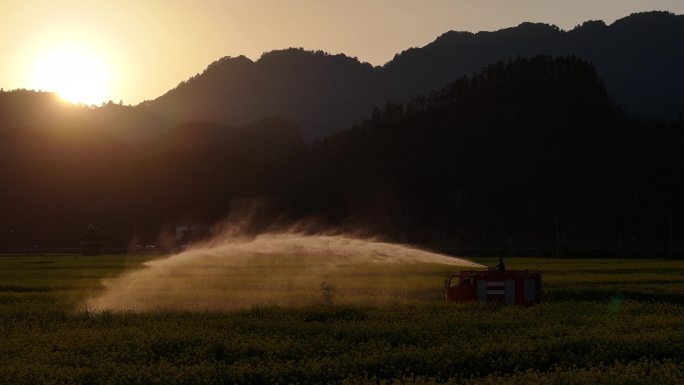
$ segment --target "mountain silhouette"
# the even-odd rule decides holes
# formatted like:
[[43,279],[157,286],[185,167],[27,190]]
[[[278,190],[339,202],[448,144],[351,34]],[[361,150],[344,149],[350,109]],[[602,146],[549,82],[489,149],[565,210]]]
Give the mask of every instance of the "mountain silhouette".
[[159,115],[152,114],[140,108],[112,103],[103,103],[100,107],[81,105],[76,105],[63,101],[56,93],[20,89],[10,91],[0,91],[0,130],[26,127],[40,129],[65,128],[89,131],[101,131],[128,142],[139,142],[156,138],[174,124],[169,118]]
[[684,191],[684,157],[678,148],[684,136],[683,121],[669,123],[640,121],[628,118],[614,105],[592,65],[576,57],[541,56],[492,64],[473,75],[456,81],[426,97],[414,97],[407,103],[388,103],[354,128],[316,142],[302,164],[312,170],[293,184],[296,191],[284,207],[306,208],[309,214],[327,218],[330,222],[351,229],[366,228],[410,242],[447,247],[513,247],[552,248],[558,245],[556,226],[561,229],[560,242],[577,247],[622,247],[620,240],[629,240],[631,247],[663,247],[667,238],[666,217],[681,210],[681,195]]
[[241,126],[264,119],[273,118],[292,122],[308,142],[345,130],[367,117],[375,107],[383,106],[388,100],[404,102],[415,95],[424,95],[466,75],[471,75],[487,65],[503,60],[536,56],[540,54],[556,56],[574,55],[593,63],[612,100],[628,114],[637,117],[673,119],[684,111],[684,48],[684,16],[663,12],[650,12],[630,15],[608,26],[601,21],[589,21],[568,31],[543,23],[527,23],[493,32],[447,32],[425,47],[407,49],[379,68],[354,58],[293,48],[266,53],[255,62],[245,57],[225,57],[209,65],[204,72],[185,81],[158,98],[133,106],[105,103],[101,107],[67,106],[55,94],[20,90],[0,93],[0,128],[62,126],[79,126],[100,129],[129,142],[146,142],[166,133],[168,129],[191,121],[214,122],[227,126]]
[[381,83],[380,70],[343,55],[331,55],[321,52],[309,52],[299,48],[265,53],[258,61],[254,62],[244,57],[231,58],[227,57],[212,63],[202,74],[192,78],[155,100],[141,104],[139,108],[157,115],[169,117],[178,122],[192,120],[215,121],[233,124],[242,124],[262,118],[275,117],[284,118],[299,125],[306,138],[318,137],[322,134],[348,128],[353,121],[367,115],[372,107],[386,99],[387,95]]
[[394,79],[407,79],[407,83],[395,82],[403,87],[396,91],[401,98],[418,93],[423,93],[442,86],[445,79],[454,78],[453,74],[469,74],[485,65],[509,58],[534,56],[539,54],[552,55],[576,55],[593,63],[615,103],[631,115],[670,118],[674,118],[681,111],[684,98],[684,51],[681,43],[684,38],[684,16],[663,12],[637,13],[616,21],[610,27],[601,21],[589,21],[567,32],[551,25],[527,23],[494,32],[469,33],[465,32],[448,32],[423,48],[410,49],[398,55],[384,67]]
[[281,117],[300,126],[304,138],[311,140],[344,130],[369,114],[374,106],[382,106],[387,100],[404,101],[414,95],[426,93],[492,63],[518,57],[530,57],[541,54],[558,56],[574,54],[593,63],[613,100],[629,114],[642,117],[673,118],[682,111],[684,96],[684,50],[681,43],[684,39],[684,16],[663,12],[651,12],[630,15],[608,26],[601,21],[589,21],[569,31],[564,31],[552,25],[537,23],[527,23],[493,32],[447,32],[428,45],[404,51],[382,67],[375,67],[346,56],[292,49],[268,52],[255,62],[243,57],[219,59],[202,72],[154,100],[145,102],[138,107],[148,115],[167,117],[177,124],[190,120],[215,121],[231,124],[242,124],[266,117]]
[[274,223],[291,223],[312,218],[325,227],[383,235],[390,239],[435,247],[520,247],[549,248],[557,246],[554,222],[559,224],[560,238],[565,244],[587,247],[662,247],[670,231],[680,240],[682,227],[667,228],[664,219],[682,214],[684,154],[678,150],[684,134],[683,121],[646,121],[630,118],[616,107],[592,64],[575,56],[558,57],[540,56],[499,62],[427,94],[410,97],[407,102],[386,102],[353,126],[306,146],[300,138],[297,125],[273,117],[242,125],[193,121],[169,127],[155,138],[135,143],[115,139],[108,129],[87,124],[90,114],[118,114],[138,107],[111,105],[95,108],[64,106],[46,94],[21,91],[13,96],[44,101],[43,109],[58,108],[52,125],[0,130],[0,179],[11,188],[0,189],[0,235],[0,248],[77,245],[82,228],[90,222],[107,231],[107,245],[123,247],[132,239],[155,240],[165,226],[188,221],[208,224],[239,214],[242,202],[258,201],[259,212],[249,217],[254,230],[273,228]]

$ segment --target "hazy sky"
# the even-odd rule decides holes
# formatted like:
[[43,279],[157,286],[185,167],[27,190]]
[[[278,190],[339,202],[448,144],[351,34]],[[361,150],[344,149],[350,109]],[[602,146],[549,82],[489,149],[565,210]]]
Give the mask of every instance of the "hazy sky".
[[58,47],[73,46],[99,61],[107,74],[107,98],[132,104],[157,97],[183,80],[201,71],[211,62],[221,57],[245,55],[256,60],[265,51],[290,47],[301,47],[351,55],[375,65],[382,65],[399,52],[410,47],[425,45],[447,30],[481,31],[514,26],[524,21],[545,22],[569,29],[589,19],[601,19],[609,23],[636,11],[665,10],[680,14],[684,13],[684,0],[355,0],[124,0],[42,1],[20,0],[0,0],[0,88],[35,88],[36,62]]

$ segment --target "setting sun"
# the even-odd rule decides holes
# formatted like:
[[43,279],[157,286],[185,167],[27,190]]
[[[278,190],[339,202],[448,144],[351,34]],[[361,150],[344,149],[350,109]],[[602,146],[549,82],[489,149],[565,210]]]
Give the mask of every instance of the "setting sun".
[[98,104],[106,100],[109,83],[109,75],[105,63],[94,53],[83,47],[75,46],[61,46],[44,53],[35,60],[32,75],[32,88],[56,92],[63,99],[69,102],[87,104]]

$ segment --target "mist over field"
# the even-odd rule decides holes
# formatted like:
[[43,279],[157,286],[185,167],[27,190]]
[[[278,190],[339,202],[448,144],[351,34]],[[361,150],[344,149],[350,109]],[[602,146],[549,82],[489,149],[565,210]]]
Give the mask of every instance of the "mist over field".
[[142,269],[126,272],[116,278],[104,280],[105,292],[87,301],[87,308],[97,310],[223,310],[265,305],[300,306],[325,303],[330,304],[378,304],[396,302],[416,302],[414,291],[441,285],[442,276],[422,283],[419,276],[409,276],[418,264],[440,264],[456,269],[485,267],[480,264],[411,247],[342,235],[310,235],[291,233],[268,233],[250,237],[219,236],[206,244],[195,246],[188,250],[168,257],[147,262]]

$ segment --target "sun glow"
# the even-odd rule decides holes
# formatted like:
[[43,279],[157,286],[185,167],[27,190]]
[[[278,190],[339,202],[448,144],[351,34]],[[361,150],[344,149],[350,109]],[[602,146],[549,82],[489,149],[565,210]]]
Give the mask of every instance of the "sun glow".
[[56,92],[63,100],[74,103],[89,104],[99,104],[105,100],[109,91],[109,72],[104,62],[92,51],[84,47],[76,46],[60,46],[46,52],[35,60],[32,72],[31,87],[39,90]]

